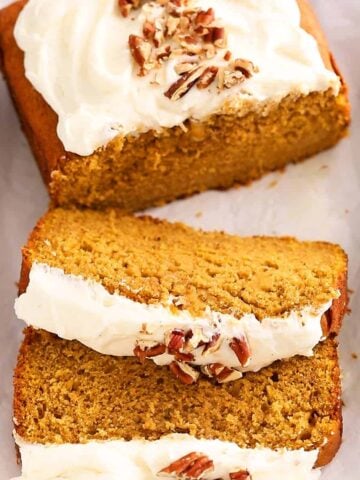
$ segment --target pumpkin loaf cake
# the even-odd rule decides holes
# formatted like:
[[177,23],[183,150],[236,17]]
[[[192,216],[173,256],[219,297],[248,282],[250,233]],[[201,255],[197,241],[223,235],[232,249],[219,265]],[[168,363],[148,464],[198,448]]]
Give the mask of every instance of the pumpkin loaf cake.
[[202,232],[179,223],[171,223],[147,217],[130,216],[114,209],[104,211],[57,208],[49,211],[38,223],[24,248],[19,297],[15,305],[17,316],[31,326],[49,331],[69,340],[77,340],[101,353],[119,356],[136,356],[142,361],[148,357],[161,365],[169,365],[174,374],[186,383],[196,382],[200,371],[223,382],[239,378],[244,371],[256,371],[276,360],[297,355],[311,355],[314,346],[330,334],[338,332],[346,306],[347,258],[342,249],[334,244],[318,242],[301,242],[291,238],[253,237],[243,238],[217,232]]
[[53,200],[57,205],[116,206],[129,210],[138,210],[211,188],[227,188],[235,184],[245,184],[268,172],[302,160],[337,143],[346,133],[349,120],[349,104],[345,85],[330,53],[322,32],[307,0],[178,0],[135,1],[131,0],[63,1],[43,0],[19,0],[0,12],[0,47],[3,72],[23,126]]
[[288,361],[276,362],[257,373],[247,373],[244,378],[231,383],[216,385],[205,378],[190,386],[180,385],[169,371],[147,360],[142,367],[134,358],[101,355],[75,341],[70,342],[40,330],[27,329],[15,372],[14,399],[15,436],[22,458],[23,480],[88,479],[154,480],[161,477],[182,479],[309,480],[319,479],[319,467],[329,462],[339,447],[342,426],[338,359],[335,342],[331,338],[318,345],[312,358],[294,357]]

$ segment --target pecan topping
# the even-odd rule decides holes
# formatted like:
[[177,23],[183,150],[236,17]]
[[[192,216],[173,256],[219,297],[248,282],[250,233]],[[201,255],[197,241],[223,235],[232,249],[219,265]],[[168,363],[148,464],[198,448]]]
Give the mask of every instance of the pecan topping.
[[118,4],[120,9],[121,14],[125,17],[128,17],[129,14],[132,9],[140,8],[139,7],[141,3],[141,0],[118,0]]
[[[129,35],[129,46],[133,59],[139,67],[139,75],[144,76],[170,59],[186,55],[194,58],[193,62],[185,62],[175,65],[175,70],[180,77],[163,94],[172,101],[180,100],[196,83],[199,89],[207,89],[217,78],[217,86],[220,90],[230,88],[243,82],[259,70],[251,61],[243,59],[237,59],[231,62],[231,51],[226,51],[223,55],[223,59],[228,64],[224,66],[209,65],[205,60],[215,58],[219,50],[227,48],[227,32],[217,19],[213,7],[204,10],[199,7],[193,6],[186,0],[152,0],[150,10],[144,10],[145,18],[142,28],[142,36],[134,35]],[[119,7],[123,16],[128,16],[131,10],[138,8],[145,3],[144,0],[118,0]],[[148,13],[157,5],[163,8],[155,19]],[[151,84],[159,84],[153,77],[150,81]]]
[[185,362],[189,362],[193,361],[195,357],[194,356],[191,352],[176,352],[175,355],[175,359],[178,361]]
[[220,48],[225,48],[226,46],[226,40],[225,31],[224,27],[213,27],[211,33],[211,39],[215,46],[219,47]]
[[169,16],[166,22],[165,35],[165,37],[171,37],[176,33],[179,26],[180,21],[179,18],[173,16]]
[[178,352],[184,347],[185,341],[185,332],[179,329],[175,329],[171,332],[170,337],[167,345],[168,347],[168,353],[170,354],[174,354]]
[[197,83],[197,88],[200,89],[204,89],[210,86],[211,84],[215,79],[218,71],[218,67],[212,66],[208,67],[207,67],[201,75]]
[[168,46],[161,47],[157,52],[156,59],[160,62],[168,60],[172,52],[171,53],[171,48],[168,44]]
[[239,470],[239,471],[231,473],[229,475],[230,480],[251,480],[252,477],[251,477],[250,473],[246,470]]
[[187,455],[182,457],[168,466],[158,472],[157,476],[171,476],[178,479],[194,480],[198,480],[202,478],[205,474],[214,470],[214,465],[212,460],[204,454],[199,452],[192,452]]
[[236,380],[242,377],[242,373],[234,369],[225,366],[219,363],[211,363],[213,364],[206,365],[202,367],[202,373],[211,378],[215,378],[218,383],[225,383]]
[[250,357],[250,349],[246,339],[243,335],[241,338],[233,338],[229,345],[236,355],[241,365],[244,366],[246,365]]
[[176,73],[180,75],[183,75],[184,73],[188,73],[189,71],[193,69],[196,64],[195,63],[187,62],[183,62],[178,64],[174,67]]
[[143,26],[143,35],[145,38],[145,39],[153,41],[154,39],[155,34],[156,30],[155,25],[154,23],[148,20],[146,20]]
[[151,347],[145,347],[143,350],[139,345],[134,348],[133,352],[135,356],[139,358],[139,360],[140,360],[142,364],[146,358],[149,358],[157,356],[163,354],[166,350],[166,346],[162,344],[158,344]]
[[169,366],[169,367],[171,371],[175,376],[177,378],[183,383],[188,385],[192,384],[196,382],[199,376],[199,373],[194,369],[190,366],[188,364],[175,361],[173,361]]
[[190,71],[182,76],[173,84],[170,87],[165,93],[165,96],[174,101],[175,101],[183,97],[194,85],[198,80],[202,74],[205,69],[200,67],[195,67]]
[[150,43],[141,37],[134,35],[129,35],[129,43],[130,51],[135,62],[139,65],[140,69],[140,74],[143,75],[147,72],[145,71],[152,65],[149,62],[152,50]]
[[195,24],[198,25],[203,26],[207,26],[211,24],[215,19],[215,13],[213,9],[214,8],[210,8],[206,11],[200,10],[202,11],[198,12],[195,18]]
[[214,334],[209,342],[203,343],[204,347],[203,352],[202,350],[202,355],[204,355],[216,352],[220,347],[221,346],[221,342],[220,333],[215,333],[217,334]]
[[257,67],[250,61],[237,58],[239,59],[235,59],[232,65],[235,71],[239,71],[247,78],[249,78],[259,71]]

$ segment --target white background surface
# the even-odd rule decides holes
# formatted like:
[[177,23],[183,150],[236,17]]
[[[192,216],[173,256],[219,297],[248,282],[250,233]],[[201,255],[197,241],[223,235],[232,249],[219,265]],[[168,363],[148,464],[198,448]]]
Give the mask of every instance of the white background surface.
[[[350,256],[350,287],[354,292],[351,297],[351,315],[346,317],[340,338],[344,393],[344,419],[345,427],[342,448],[332,464],[324,469],[323,480],[355,480],[360,478],[360,327],[357,322],[360,311],[360,0],[313,0],[335,56],[349,84],[353,109],[351,136],[334,149],[300,165],[289,167],[284,174],[277,173],[269,176],[249,187],[223,192],[209,192],[151,211],[155,215],[181,221],[207,229],[220,229],[239,234],[273,234],[294,235],[302,239],[327,240],[340,243]],[[16,462],[15,451],[11,436],[12,424],[11,402],[12,398],[11,379],[23,326],[13,315],[13,305],[20,266],[20,249],[39,216],[46,210],[48,199],[38,171],[20,128],[3,81],[0,82],[0,323],[0,480],[6,480],[19,472]],[[0,0],[0,6],[7,4],[8,0]],[[359,359],[354,359],[351,353],[358,353]]]

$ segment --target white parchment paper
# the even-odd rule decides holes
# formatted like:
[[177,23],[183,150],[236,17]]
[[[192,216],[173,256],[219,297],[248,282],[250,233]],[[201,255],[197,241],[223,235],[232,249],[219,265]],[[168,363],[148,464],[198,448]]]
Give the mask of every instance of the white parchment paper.
[[[351,297],[351,315],[346,317],[341,335],[341,363],[343,371],[344,425],[343,444],[333,463],[324,469],[323,480],[355,480],[360,478],[360,327],[359,323],[360,307],[360,17],[360,0],[313,0],[335,55],[350,87],[353,110],[351,136],[334,149],[304,163],[287,168],[285,173],[272,174],[249,187],[223,192],[209,192],[150,211],[156,216],[181,221],[206,229],[219,229],[243,235],[256,234],[294,235],[302,239],[325,240],[340,243],[348,253],[350,260],[350,287],[354,292]],[[19,473],[12,436],[12,373],[23,326],[14,316],[13,307],[20,265],[20,250],[36,220],[46,210],[48,198],[36,166],[20,128],[3,81],[0,79],[0,480],[6,480]],[[0,0],[0,8],[10,1]]]

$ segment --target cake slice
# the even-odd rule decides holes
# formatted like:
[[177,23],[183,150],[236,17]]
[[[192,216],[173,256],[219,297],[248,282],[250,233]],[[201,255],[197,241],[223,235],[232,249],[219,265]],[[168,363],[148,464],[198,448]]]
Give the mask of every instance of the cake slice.
[[205,378],[190,387],[179,384],[169,371],[147,360],[142,367],[135,359],[101,355],[76,342],[70,342],[40,330],[27,329],[18,360],[14,382],[15,437],[22,459],[23,480],[90,479],[154,480],[158,478],[273,480],[284,478],[295,480],[313,480],[319,477],[319,470],[312,470],[313,466],[321,467],[330,461],[339,447],[342,430],[339,369],[335,342],[331,338],[317,346],[313,358],[296,357],[288,361],[277,362],[258,373],[247,373],[244,379],[217,386]]
[[138,210],[211,188],[228,188],[235,184],[245,184],[268,172],[302,160],[337,143],[346,134],[349,121],[349,104],[346,88],[312,10],[307,0],[259,0],[250,2],[239,0],[194,0],[141,2],[112,0],[94,2],[66,0],[54,4],[54,0],[19,0],[0,12],[0,47],[3,71],[22,124],[53,200],[57,205],[116,206],[130,210]]
[[186,383],[195,382],[200,371],[223,382],[239,378],[244,371],[256,371],[276,360],[299,355],[311,355],[313,346],[330,334],[338,332],[346,306],[347,259],[342,249],[336,245],[318,242],[301,242],[291,238],[253,237],[243,238],[216,232],[201,232],[179,223],[174,224],[147,217],[128,216],[117,210],[97,211],[58,208],[50,211],[40,220],[24,249],[19,296],[15,305],[17,316],[29,325],[49,331],[69,340],[75,339],[103,354],[122,356],[136,355],[141,361],[151,357],[157,364],[168,364],[173,373]]

